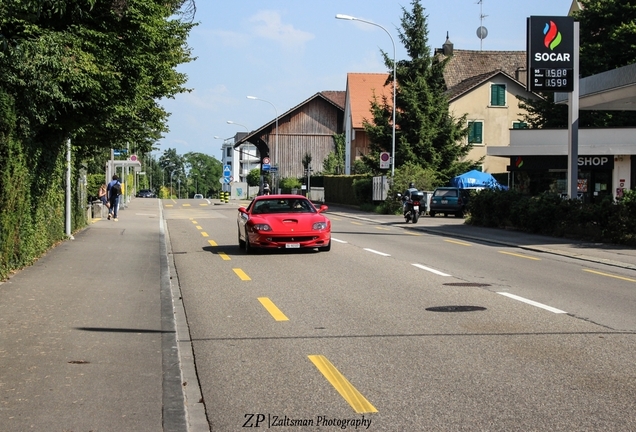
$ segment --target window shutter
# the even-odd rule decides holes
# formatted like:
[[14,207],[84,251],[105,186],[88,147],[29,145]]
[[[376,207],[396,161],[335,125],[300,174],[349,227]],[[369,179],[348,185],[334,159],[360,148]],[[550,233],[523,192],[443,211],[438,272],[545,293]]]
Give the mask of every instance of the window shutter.
[[482,138],[483,128],[483,122],[478,121],[474,121],[469,123],[469,130],[468,137],[469,143],[481,144],[483,142]]
[[491,106],[505,106],[505,85],[501,84],[492,84],[491,87]]

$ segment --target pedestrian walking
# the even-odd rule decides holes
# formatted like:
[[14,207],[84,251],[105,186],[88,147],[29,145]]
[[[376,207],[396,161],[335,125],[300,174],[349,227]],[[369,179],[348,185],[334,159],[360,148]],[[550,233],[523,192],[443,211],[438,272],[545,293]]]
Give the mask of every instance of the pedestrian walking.
[[106,183],[103,183],[100,187],[98,194],[98,197],[104,206],[106,206],[107,202],[107,187]]
[[109,213],[107,219],[111,221],[111,215],[114,221],[118,221],[118,209],[119,201],[122,190],[121,184],[117,175],[113,175],[112,180],[107,186],[108,200],[110,205],[109,209]]

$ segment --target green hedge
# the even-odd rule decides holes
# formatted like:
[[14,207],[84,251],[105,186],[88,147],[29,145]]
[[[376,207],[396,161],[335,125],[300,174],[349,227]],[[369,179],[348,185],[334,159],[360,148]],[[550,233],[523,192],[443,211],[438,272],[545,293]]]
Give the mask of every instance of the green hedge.
[[473,194],[468,206],[470,215],[467,223],[489,227],[511,227],[527,232],[552,236],[572,238],[589,241],[622,244],[636,246],[636,191],[627,191],[623,199],[616,201],[606,199],[596,203],[585,203],[579,200],[563,199],[558,195],[548,193],[533,197],[527,196],[515,191],[499,191],[486,189]]
[[[361,196],[359,196],[354,187],[355,181],[370,178],[366,175],[350,175],[348,176],[343,175],[339,176],[323,176],[325,195],[325,202],[327,203],[351,205],[360,205],[364,203]],[[369,200],[372,198],[369,195]]]
[[[15,117],[11,99],[0,91],[0,280],[4,280],[14,271],[30,264],[57,243],[66,238],[65,227],[65,188],[66,146],[62,139],[59,146],[17,139],[15,132]],[[76,230],[86,225],[85,203],[79,203],[76,182],[73,182],[73,191],[72,230]],[[72,178],[77,179],[77,170],[74,170]]]

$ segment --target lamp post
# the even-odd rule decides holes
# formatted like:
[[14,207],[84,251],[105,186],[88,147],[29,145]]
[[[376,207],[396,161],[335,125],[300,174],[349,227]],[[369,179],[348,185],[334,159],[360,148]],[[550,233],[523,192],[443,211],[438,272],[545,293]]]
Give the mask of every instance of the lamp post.
[[255,100],[259,100],[267,103],[271,105],[274,109],[276,114],[276,118],[275,122],[276,126],[275,135],[275,149],[274,153],[275,157],[271,158],[275,163],[279,163],[278,152],[278,112],[275,106],[272,102],[253,96],[247,96],[248,99]]
[[229,121],[228,119],[227,124],[234,124],[242,127],[245,128],[246,132],[249,133],[249,129],[244,125],[234,122],[230,120]]
[[396,127],[396,52],[395,43],[393,38],[386,28],[376,23],[355,17],[348,15],[338,14],[334,17],[338,19],[358,21],[378,27],[385,31],[390,38],[393,46],[393,96],[392,119],[392,145],[391,168],[391,177],[394,178],[395,162],[395,149]]
[[173,175],[176,170],[172,170],[174,171],[171,171],[170,182],[170,187],[171,185],[170,192],[170,198],[172,198],[173,188]]
[[173,165],[168,165],[162,168],[162,185],[165,189],[165,179],[164,174],[165,176],[165,170],[168,168],[172,168],[175,166]]
[[[270,158],[273,166],[278,166],[279,162],[278,153],[278,118],[279,120],[278,112],[274,104],[270,101],[253,96],[247,96],[248,99],[255,100],[259,100],[265,102],[269,104],[274,108],[276,116],[275,125],[276,125],[275,136],[275,146],[274,157]],[[278,181],[275,185],[275,190],[278,191]],[[276,175],[276,181],[278,178]]]
[[[242,177],[241,180],[244,180],[245,176],[246,176],[245,169],[243,166],[245,164],[243,160],[243,154],[249,154],[245,152],[244,152],[242,144],[239,148],[240,157],[239,162],[239,177]],[[244,125],[235,122],[230,120],[227,120],[227,124],[233,124],[245,128],[247,134],[249,135],[249,129]],[[248,168],[249,166],[249,161],[248,163]],[[249,193],[248,196],[249,198]]]

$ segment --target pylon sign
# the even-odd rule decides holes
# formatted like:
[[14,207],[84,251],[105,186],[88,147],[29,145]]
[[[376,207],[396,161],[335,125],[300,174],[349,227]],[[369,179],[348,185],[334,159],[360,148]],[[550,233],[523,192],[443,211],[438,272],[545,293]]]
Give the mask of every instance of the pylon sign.
[[527,44],[528,78],[527,87],[529,91],[536,92],[546,91],[557,92],[572,92],[574,79],[574,18],[568,17],[530,16],[527,21]]

